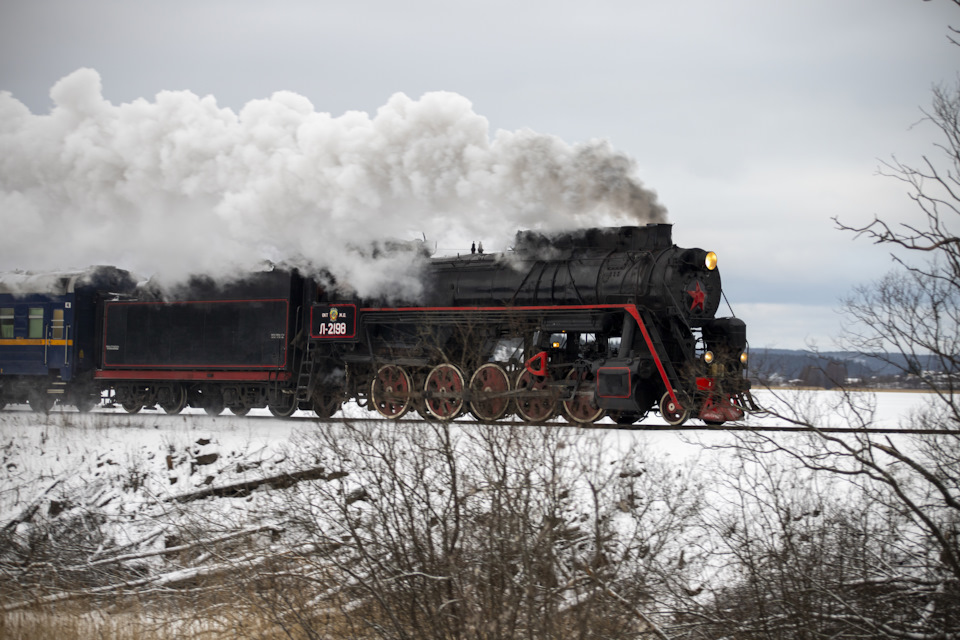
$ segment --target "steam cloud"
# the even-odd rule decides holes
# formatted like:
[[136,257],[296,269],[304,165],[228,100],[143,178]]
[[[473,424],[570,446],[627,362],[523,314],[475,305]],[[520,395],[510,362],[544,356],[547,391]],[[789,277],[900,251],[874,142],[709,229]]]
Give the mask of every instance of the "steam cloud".
[[308,99],[287,91],[249,102],[238,113],[189,92],[160,92],[154,99],[114,105],[104,99],[99,73],[81,68],[55,84],[50,93],[55,106],[48,115],[35,115],[8,92],[0,92],[0,268],[56,269],[93,264],[113,264],[175,283],[197,273],[225,279],[269,262],[331,273],[363,295],[411,296],[417,293],[416,261],[403,252],[380,250],[387,240],[425,236],[442,247],[479,238],[489,249],[506,248],[516,230],[566,231],[607,224],[640,224],[665,220],[666,213],[654,194],[639,183],[634,162],[602,140],[571,146],[557,138],[528,131],[498,131],[491,139],[487,120],[474,112],[468,99],[453,93],[428,93],[417,101],[396,93],[373,117],[354,111],[338,117],[316,111]]

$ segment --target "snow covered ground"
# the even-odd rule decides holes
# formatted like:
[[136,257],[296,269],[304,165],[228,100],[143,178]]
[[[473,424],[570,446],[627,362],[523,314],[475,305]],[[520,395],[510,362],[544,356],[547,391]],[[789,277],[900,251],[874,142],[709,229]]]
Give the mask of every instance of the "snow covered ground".
[[[53,532],[85,522],[86,514],[95,514],[101,547],[90,550],[90,535],[78,549],[65,549],[66,558],[56,571],[63,573],[80,566],[86,571],[101,565],[131,569],[111,576],[113,583],[135,573],[140,584],[171,585],[217,567],[194,558],[186,566],[168,562],[171,553],[192,548],[199,536],[205,545],[239,537],[258,537],[261,549],[270,545],[270,534],[283,529],[281,489],[300,479],[326,478],[346,470],[326,469],[301,443],[318,429],[337,429],[339,425],[311,419],[312,413],[299,412],[294,420],[278,420],[262,409],[242,418],[227,414],[213,418],[191,408],[176,417],[152,410],[130,415],[119,409],[98,409],[88,414],[59,408],[47,415],[35,414],[27,406],[11,406],[0,413],[0,534],[21,557],[34,557]],[[590,432],[605,438],[611,458],[637,444],[671,464],[722,455],[722,450],[708,447],[730,441],[734,436],[720,428],[681,432],[613,429],[612,423],[602,423]],[[909,421],[910,412],[930,399],[924,394],[890,392],[858,396],[866,404],[875,404],[875,425],[892,427]],[[830,413],[842,397],[837,392],[805,391],[778,394],[783,402],[820,407],[826,426],[844,426],[843,415]],[[366,411],[349,404],[341,416],[370,417]],[[777,401],[769,392],[760,392],[758,402],[769,407]],[[754,417],[749,424],[783,423],[779,421]],[[42,597],[51,601],[70,595],[53,593]],[[644,423],[663,424],[658,416],[650,416]],[[19,605],[0,602],[0,611]],[[190,540],[183,531],[201,532]],[[557,427],[573,429],[560,420]]]
[[[146,502],[167,501],[207,488],[240,483],[293,471],[304,466],[291,445],[299,434],[330,427],[315,419],[307,412],[298,412],[295,420],[276,420],[265,410],[254,411],[244,418],[225,414],[214,418],[192,408],[177,416],[147,411],[131,415],[119,409],[98,409],[83,415],[71,409],[56,409],[47,416],[34,413],[27,407],[17,405],[0,412],[0,529],[16,525],[31,507],[50,509],[50,505],[69,485],[83,485],[85,497],[95,502],[111,501],[117,516],[137,511]],[[721,429],[705,429],[692,438],[690,432],[616,430],[616,439],[627,445],[638,440],[664,454],[678,458],[697,454],[701,442],[721,443],[730,436]],[[894,427],[909,420],[909,413],[930,399],[926,394],[887,392],[863,395],[864,399],[876,398],[875,425]],[[840,400],[839,392],[803,391],[780,394],[783,399],[829,408]],[[365,418],[369,413],[351,404],[340,415]],[[825,425],[844,426],[842,415],[828,415]],[[768,391],[757,394],[760,403],[773,403]],[[767,424],[769,419],[751,418],[747,424]],[[647,424],[662,423],[657,415],[644,419]]]

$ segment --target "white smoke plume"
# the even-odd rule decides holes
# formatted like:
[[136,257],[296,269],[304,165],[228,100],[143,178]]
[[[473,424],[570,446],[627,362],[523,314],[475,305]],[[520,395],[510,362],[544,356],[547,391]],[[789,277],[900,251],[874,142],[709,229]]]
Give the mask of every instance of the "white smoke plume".
[[639,183],[634,162],[602,140],[576,146],[529,130],[489,132],[488,120],[474,112],[468,99],[454,93],[428,93],[417,101],[397,93],[373,116],[355,111],[336,117],[316,110],[309,100],[288,91],[248,103],[238,113],[189,92],[160,92],[152,102],[142,98],[116,106],[103,98],[100,75],[92,69],[80,69],[57,82],[50,91],[55,107],[46,115],[33,114],[7,91],[0,93],[0,269],[51,269],[109,263],[147,275],[157,273],[173,283],[195,273],[227,278],[269,262],[329,272],[364,295],[416,295],[416,269],[404,254],[369,249],[388,240],[426,236],[431,246],[480,239],[490,249],[506,247],[517,229],[564,231],[607,224],[640,224],[665,220],[666,213],[654,194]]

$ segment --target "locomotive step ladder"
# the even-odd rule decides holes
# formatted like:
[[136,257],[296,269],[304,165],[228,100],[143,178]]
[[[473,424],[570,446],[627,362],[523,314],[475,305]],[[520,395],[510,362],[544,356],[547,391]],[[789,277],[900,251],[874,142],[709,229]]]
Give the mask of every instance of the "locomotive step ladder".
[[317,345],[309,340],[302,356],[297,379],[296,394],[296,402],[304,402],[310,399],[311,392],[310,383],[313,373]]

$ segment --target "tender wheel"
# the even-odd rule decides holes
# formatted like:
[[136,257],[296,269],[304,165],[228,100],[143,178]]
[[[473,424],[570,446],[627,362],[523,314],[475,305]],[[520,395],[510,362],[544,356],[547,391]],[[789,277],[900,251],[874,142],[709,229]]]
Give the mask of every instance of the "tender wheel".
[[470,406],[471,412],[478,420],[492,422],[499,420],[506,414],[510,403],[510,398],[509,394],[511,386],[508,374],[501,366],[494,363],[487,363],[478,368],[471,378],[470,383],[471,398]]
[[678,426],[684,423],[689,418],[689,409],[684,408],[682,409],[672,400],[669,392],[665,392],[660,402],[660,412],[667,423],[672,426]]
[[137,402],[133,401],[125,401],[120,404],[127,413],[134,414],[140,412],[143,407],[142,403]]
[[246,415],[250,412],[251,408],[247,406],[232,406],[228,408],[231,412],[231,413],[237,416],[241,416],[241,417]]
[[594,378],[586,371],[580,371],[573,369],[567,376],[567,380],[577,380],[577,385],[573,399],[562,401],[564,417],[570,422],[577,424],[592,424],[604,415],[605,411],[596,405],[595,394],[593,382]]
[[319,418],[324,419],[330,418],[340,410],[342,402],[336,394],[330,393],[314,394],[312,408]]
[[519,392],[516,398],[516,406],[517,412],[524,421],[534,423],[545,422],[555,415],[557,407],[556,397],[548,390],[549,376],[535,376],[525,369],[518,376],[515,388]]
[[178,414],[186,407],[188,398],[186,390],[182,385],[176,384],[161,389],[158,404],[165,413],[173,415]]
[[411,407],[411,390],[412,386],[410,376],[402,367],[395,365],[384,365],[378,371],[371,384],[371,404],[378,413],[388,419],[397,419],[403,416]]
[[464,406],[463,393],[465,382],[464,376],[457,366],[447,363],[443,363],[433,368],[427,376],[424,384],[425,404],[428,412],[434,417],[440,420],[452,420],[460,414]]
[[132,385],[121,385],[116,388],[113,400],[114,405],[119,404],[127,413],[134,414],[139,412],[144,408],[145,394],[143,389]]
[[281,418],[289,418],[298,410],[298,405],[295,394],[288,394],[280,393],[276,399],[268,405],[268,409],[273,416]]

